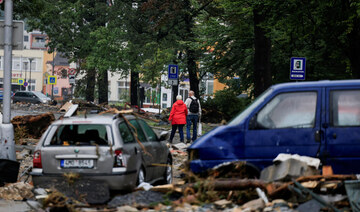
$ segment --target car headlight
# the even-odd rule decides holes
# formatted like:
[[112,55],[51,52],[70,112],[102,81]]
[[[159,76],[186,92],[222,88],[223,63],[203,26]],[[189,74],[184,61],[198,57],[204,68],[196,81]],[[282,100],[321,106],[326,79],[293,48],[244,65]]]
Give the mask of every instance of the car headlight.
[[47,100],[42,100],[43,103],[47,103]]

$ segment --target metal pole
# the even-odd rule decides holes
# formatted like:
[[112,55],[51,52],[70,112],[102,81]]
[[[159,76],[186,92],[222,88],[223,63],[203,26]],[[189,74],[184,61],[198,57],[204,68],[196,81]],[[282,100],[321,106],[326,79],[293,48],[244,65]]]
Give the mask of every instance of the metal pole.
[[10,121],[11,115],[11,97],[10,99],[11,91],[12,53],[12,48],[13,10],[13,0],[5,0],[5,17],[4,24],[5,22],[4,31],[4,78],[3,80],[4,84],[3,107],[3,117],[1,129],[1,158],[9,159],[16,161],[15,147],[14,136],[14,131],[13,126]]
[[30,74],[29,85],[29,89],[27,90],[31,91],[32,90],[31,85],[31,79],[32,81],[31,76],[31,70],[32,72],[31,68],[31,64],[34,59],[35,58],[28,58],[30,65]]
[[[28,72],[26,72],[27,68],[27,63],[29,62],[24,62],[25,66],[25,77],[24,82],[27,82],[26,74],[27,75],[26,73]],[[27,87],[25,87],[25,92],[27,89]]]
[[[54,63],[55,58],[54,53],[55,55],[55,50],[53,50],[53,59],[52,63],[53,61],[52,68],[52,75],[54,75],[54,73],[55,61]],[[54,100],[54,96],[53,93],[54,89],[54,85],[52,83],[51,88],[51,99]]]

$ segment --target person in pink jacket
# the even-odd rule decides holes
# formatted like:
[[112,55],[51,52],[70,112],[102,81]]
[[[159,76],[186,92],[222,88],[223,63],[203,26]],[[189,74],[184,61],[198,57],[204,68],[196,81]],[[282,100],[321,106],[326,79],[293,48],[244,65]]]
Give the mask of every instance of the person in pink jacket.
[[173,104],[169,118],[169,121],[170,119],[172,125],[172,129],[169,141],[171,144],[177,129],[179,130],[180,140],[182,142],[184,142],[184,137],[183,128],[186,123],[186,119],[188,112],[187,108],[183,101],[182,102],[182,97],[183,96],[179,95],[176,97],[177,101]]

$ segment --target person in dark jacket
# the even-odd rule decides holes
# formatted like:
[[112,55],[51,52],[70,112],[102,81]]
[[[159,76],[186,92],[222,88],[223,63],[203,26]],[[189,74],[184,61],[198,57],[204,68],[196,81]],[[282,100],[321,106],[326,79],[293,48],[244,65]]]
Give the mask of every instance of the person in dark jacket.
[[172,129],[169,141],[171,144],[177,129],[179,130],[180,140],[182,142],[184,142],[184,137],[183,128],[186,123],[186,119],[188,112],[187,108],[183,101],[182,102],[182,97],[183,96],[179,95],[176,97],[177,101],[173,104],[169,118],[169,121],[170,119],[172,125]]

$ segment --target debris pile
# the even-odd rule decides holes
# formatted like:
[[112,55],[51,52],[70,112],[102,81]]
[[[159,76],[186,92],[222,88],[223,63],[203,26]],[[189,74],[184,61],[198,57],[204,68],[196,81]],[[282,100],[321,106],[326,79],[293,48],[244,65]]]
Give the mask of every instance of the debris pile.
[[55,117],[53,113],[47,112],[49,113],[45,113],[38,115],[37,115],[15,116],[11,121],[11,122],[14,126],[15,136],[15,141],[18,137],[18,141],[21,138],[40,138],[43,133],[45,132],[48,127],[55,119]]
[[28,183],[20,182],[16,182],[18,183],[7,184],[3,187],[0,187],[0,198],[7,200],[19,200],[30,199],[34,197],[34,195],[32,192],[33,186]]

